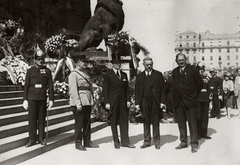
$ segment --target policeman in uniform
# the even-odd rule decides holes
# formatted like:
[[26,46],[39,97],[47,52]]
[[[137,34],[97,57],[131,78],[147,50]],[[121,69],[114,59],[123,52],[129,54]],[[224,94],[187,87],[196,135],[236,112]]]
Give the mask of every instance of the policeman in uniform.
[[197,67],[202,78],[204,83],[203,82],[203,87],[200,93],[199,92],[198,101],[198,123],[197,121],[198,127],[198,137],[199,139],[203,138],[207,139],[211,139],[211,137],[207,136],[208,125],[209,119],[209,107],[210,97],[209,88],[208,81],[209,83],[209,78],[206,72],[205,71],[205,67],[202,62],[198,62]]
[[86,66],[84,62],[86,60],[86,56],[84,55],[78,55],[73,57],[74,62],[75,60],[76,68],[70,73],[69,78],[69,87],[70,103],[73,114],[75,121],[75,147],[77,150],[86,151],[86,148],[98,148],[99,146],[92,143],[91,138],[91,109],[93,104],[92,83],[89,76],[88,75],[84,73],[84,68],[85,70]]
[[210,117],[212,118],[217,117],[218,120],[220,117],[220,100],[222,100],[223,90],[222,83],[223,85],[223,80],[219,77],[217,75],[217,70],[214,68],[213,67],[210,71],[210,73],[212,77],[211,77],[209,82],[210,94],[212,94],[213,98],[212,99],[213,107],[211,111],[211,115]]
[[[38,141],[41,145],[45,145],[44,136],[46,113],[53,105],[54,98],[53,83],[52,79],[51,70],[47,68],[44,64],[45,64],[45,55],[41,49],[37,46],[37,48],[33,56],[33,66],[27,70],[25,81],[23,97],[23,105],[24,109],[28,110],[29,116],[28,114],[29,128],[29,141],[26,145],[26,147],[29,147],[36,144]],[[47,99],[47,95],[49,95],[49,99]],[[38,129],[38,137],[37,134],[37,127]]]

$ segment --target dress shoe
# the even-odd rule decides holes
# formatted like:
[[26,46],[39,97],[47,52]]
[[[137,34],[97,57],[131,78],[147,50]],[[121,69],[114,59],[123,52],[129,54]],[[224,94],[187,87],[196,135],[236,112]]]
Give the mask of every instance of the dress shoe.
[[192,147],[191,151],[192,153],[196,153],[198,150],[198,148],[196,147]]
[[188,144],[181,144],[176,147],[174,148],[177,149],[181,149],[189,147],[186,145]]
[[82,144],[76,144],[75,148],[78,150],[85,151],[86,151],[86,149],[83,145],[82,147]]
[[143,149],[151,146],[150,145],[149,143],[145,143],[141,146],[139,147],[142,149]]
[[201,136],[201,138],[209,139],[213,139],[209,136],[205,135],[206,136]]
[[135,146],[130,144],[126,144],[128,145],[122,145],[122,147],[135,148]]
[[36,141],[31,141],[33,142],[29,142],[24,146],[26,147],[30,147],[36,144]]
[[221,118],[220,115],[217,115],[216,119],[220,119]]
[[158,150],[161,148],[159,147],[161,146],[157,145],[154,147]]
[[115,141],[114,143],[114,147],[117,149],[120,149],[120,142],[119,141]]
[[46,145],[46,143],[43,139],[43,141],[39,141],[40,144],[44,146]]
[[84,144],[85,147],[90,148],[99,148],[99,146],[97,145],[92,143],[92,141],[89,141],[85,146]]

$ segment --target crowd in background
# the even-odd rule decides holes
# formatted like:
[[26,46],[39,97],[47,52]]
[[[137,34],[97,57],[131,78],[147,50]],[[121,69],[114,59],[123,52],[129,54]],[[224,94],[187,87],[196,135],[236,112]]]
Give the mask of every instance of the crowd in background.
[[[220,86],[221,89],[218,89],[218,93],[217,94],[222,96],[222,99],[219,99],[219,108],[222,109],[224,108],[227,114],[226,116],[231,119],[231,109],[238,109],[238,116],[240,119],[240,113],[239,106],[240,104],[239,99],[239,95],[240,79],[239,81],[240,73],[240,68],[238,68],[235,73],[233,72],[234,73],[227,72],[223,73],[223,77],[218,76],[216,77],[220,78],[222,84]],[[166,91],[166,108],[164,118],[160,121],[163,123],[175,123],[177,122],[176,117],[176,112],[173,105],[173,83],[172,70],[168,70],[170,71],[165,71],[163,75],[164,76]],[[204,65],[202,68],[198,66],[197,66],[201,73],[203,80],[210,81],[212,77],[212,72],[216,73],[217,76],[217,70],[214,68],[208,71],[206,71]],[[208,106],[209,112],[209,118],[213,118],[217,116],[211,115],[211,111],[213,107],[212,102],[212,98],[213,100],[211,93],[209,93],[209,108]],[[220,116],[216,117],[220,119]]]

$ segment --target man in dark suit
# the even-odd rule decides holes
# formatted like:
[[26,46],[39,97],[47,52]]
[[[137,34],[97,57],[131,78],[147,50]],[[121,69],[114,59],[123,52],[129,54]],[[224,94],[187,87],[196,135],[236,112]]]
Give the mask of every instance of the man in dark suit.
[[111,61],[113,65],[113,69],[109,70],[106,74],[104,78],[103,85],[103,91],[105,106],[106,109],[110,110],[110,114],[109,116],[111,127],[114,144],[115,149],[119,149],[120,147],[120,142],[118,136],[117,125],[119,120],[120,131],[121,139],[121,147],[135,148],[135,146],[130,144],[128,132],[128,119],[130,103],[130,98],[128,82],[127,74],[120,70],[121,68],[121,61],[117,59],[115,59]]
[[186,122],[188,121],[189,128],[190,132],[191,145],[192,149],[191,148],[192,153],[193,153],[197,152],[198,148],[198,137],[197,116],[198,96],[203,86],[203,81],[201,77],[197,68],[196,67],[189,64],[186,64],[186,57],[184,54],[180,53],[176,55],[176,61],[179,66],[173,70],[173,93],[174,107],[176,108],[178,125],[180,133],[180,141],[181,141],[180,145],[176,147],[176,149],[180,149],[185,148],[188,146],[187,141],[187,131]]
[[135,91],[135,101],[136,109],[140,110],[142,112],[144,119],[144,124],[143,122],[144,130],[144,142],[142,146],[139,148],[145,148],[150,146],[151,140],[150,126],[152,123],[153,127],[153,136],[155,147],[156,149],[160,149],[160,136],[159,123],[160,115],[162,115],[161,108],[165,107],[164,103],[165,103],[165,85],[164,79],[162,73],[153,69],[153,63],[152,58],[148,57],[144,57],[143,64],[145,68],[145,71],[141,72],[136,78]]

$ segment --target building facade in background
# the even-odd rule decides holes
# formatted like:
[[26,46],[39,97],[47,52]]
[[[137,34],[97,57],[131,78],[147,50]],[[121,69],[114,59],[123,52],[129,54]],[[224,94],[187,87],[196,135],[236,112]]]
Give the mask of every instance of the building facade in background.
[[87,22],[91,18],[91,13],[90,0],[0,0],[0,19],[6,19],[10,18],[17,22],[21,18],[21,23],[24,28],[24,31],[29,32],[37,32],[47,37],[54,35],[57,31],[64,28],[70,30],[75,30],[81,32]]
[[214,34],[209,32],[211,31],[207,31],[204,33],[198,33],[191,31],[185,31],[187,32],[180,33],[176,35],[175,42],[175,51],[184,53],[187,57],[190,64],[195,64],[200,61],[202,61],[205,65],[207,70],[208,69],[213,68],[213,67],[218,69],[229,68],[235,68],[240,66],[240,33],[232,34]]

